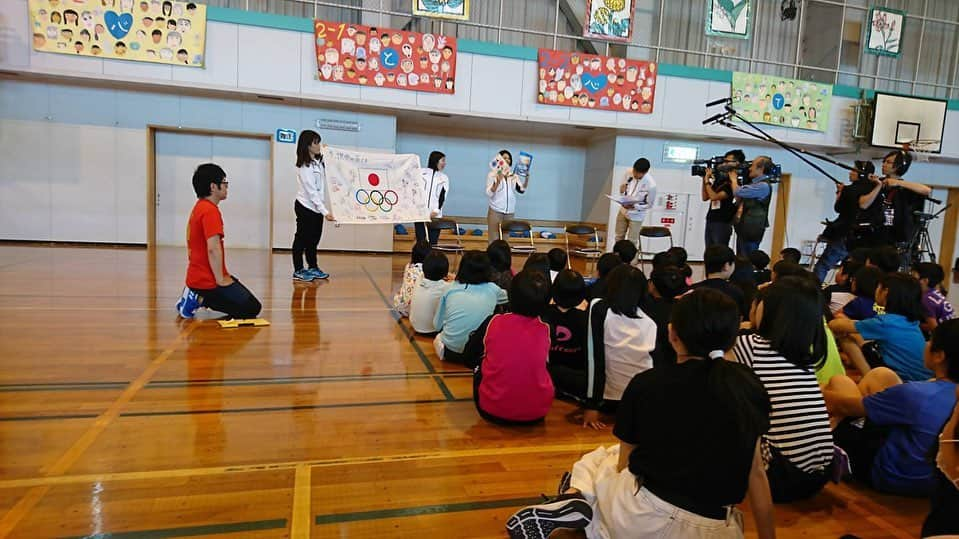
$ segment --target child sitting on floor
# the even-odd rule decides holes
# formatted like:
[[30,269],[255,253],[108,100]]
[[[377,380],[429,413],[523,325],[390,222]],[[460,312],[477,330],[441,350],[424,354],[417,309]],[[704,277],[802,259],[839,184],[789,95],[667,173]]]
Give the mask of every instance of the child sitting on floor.
[[556,529],[584,529],[588,538],[733,539],[744,537],[742,513],[734,506],[748,496],[760,539],[774,538],[773,509],[759,444],[760,436],[769,429],[770,402],[761,382],[751,370],[722,358],[733,345],[739,325],[739,307],[729,298],[716,290],[700,289],[683,296],[674,307],[668,336],[677,354],[677,364],[648,370],[633,377],[621,399],[614,433],[620,444],[598,448],[582,457],[560,483],[558,496],[516,512],[507,522],[507,531],[513,539],[546,539]]
[[523,425],[541,422],[549,411],[554,395],[554,388],[547,368],[550,346],[550,327],[539,318],[549,302],[549,284],[540,272],[524,269],[513,278],[509,295],[511,313],[492,315],[484,321],[471,336],[465,354],[470,359],[468,363],[476,363],[474,374],[474,402],[478,412],[486,421],[508,425]]
[[570,398],[581,401],[585,399],[587,382],[586,357],[587,315],[584,302],[586,289],[583,277],[575,271],[566,269],[559,272],[551,288],[554,303],[547,307],[542,317],[551,329],[551,344],[548,369],[558,396]]
[[431,246],[427,240],[420,240],[413,245],[411,253],[411,261],[405,266],[403,281],[400,290],[394,295],[393,302],[393,309],[404,318],[410,315],[410,302],[417,285],[423,277],[422,263],[431,250]]
[[448,289],[451,283],[446,280],[449,270],[449,263],[445,254],[439,251],[432,251],[423,262],[423,276],[413,293],[410,305],[409,320],[415,332],[423,334],[434,334],[437,330],[434,324],[434,319],[439,301]]
[[480,251],[467,251],[462,257],[455,280],[439,301],[433,323],[439,333],[434,340],[434,349],[441,360],[463,363],[467,361],[463,353],[470,334],[488,317],[492,314],[498,304],[505,304],[508,300],[507,293],[491,281],[492,270],[487,253]]
[[587,367],[588,381],[583,425],[596,429],[604,428],[605,424],[600,421],[600,411],[614,412],[629,381],[637,374],[653,367],[652,353],[656,346],[657,326],[651,317],[641,310],[647,291],[647,280],[640,270],[630,265],[620,264],[610,272],[606,297],[602,299],[593,299],[590,304],[587,329]]
[[922,290],[922,302],[924,310],[924,319],[921,326],[924,331],[930,332],[939,324],[955,317],[953,306],[939,290],[940,285],[944,278],[944,271],[937,263],[925,262],[916,265],[913,271],[913,276],[918,279]]
[[[864,375],[877,366],[887,366],[905,381],[915,381],[928,380],[933,374],[923,366],[923,351],[925,341],[919,326],[922,313],[920,285],[916,279],[906,273],[892,273],[884,276],[876,290],[876,303],[884,308],[885,314],[865,320],[855,321],[839,318],[834,319],[829,325],[833,332],[847,337],[840,341],[841,348],[860,372]],[[865,340],[877,343],[880,357],[868,361],[862,350]]]
[[858,384],[846,376],[835,376],[823,390],[828,410],[838,424],[835,433],[838,444],[848,453],[853,474],[856,479],[882,492],[910,496],[928,496],[935,483],[935,465],[929,457],[936,445],[936,438],[956,404],[956,385],[959,380],[959,320],[950,320],[937,327],[924,353],[924,366],[935,375],[931,381],[904,383],[896,373],[887,368],[876,368],[866,374]]
[[567,269],[568,261],[568,256],[565,250],[558,248],[552,248],[547,254],[549,265],[549,274],[550,282],[553,282],[560,271]]
[[500,239],[491,242],[486,251],[493,269],[493,277],[492,281],[502,289],[508,293],[513,275],[511,267],[512,257],[510,246],[505,240]]
[[841,310],[834,313],[835,318],[845,318],[853,320],[863,320],[875,317],[877,313],[875,307],[875,292],[882,274],[878,267],[864,266],[856,272],[851,282],[851,289],[854,296]]

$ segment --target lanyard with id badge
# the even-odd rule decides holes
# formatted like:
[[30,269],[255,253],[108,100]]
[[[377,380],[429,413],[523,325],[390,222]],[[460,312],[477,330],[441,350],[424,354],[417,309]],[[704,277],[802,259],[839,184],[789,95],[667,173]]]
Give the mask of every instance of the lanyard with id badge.
[[895,224],[895,210],[894,201],[896,194],[896,190],[891,190],[884,195],[883,202],[883,226],[888,227],[893,227]]

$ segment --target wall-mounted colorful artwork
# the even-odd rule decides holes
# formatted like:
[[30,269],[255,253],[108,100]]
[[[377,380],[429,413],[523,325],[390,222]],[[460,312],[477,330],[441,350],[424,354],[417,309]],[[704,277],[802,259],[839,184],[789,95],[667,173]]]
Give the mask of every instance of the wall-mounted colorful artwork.
[[712,36],[748,39],[751,31],[751,6],[752,0],[709,0],[707,5],[706,24],[706,34]]
[[458,20],[469,20],[469,8],[470,0],[412,0],[412,11],[414,16],[423,16],[435,18],[442,18]]
[[631,41],[635,4],[635,0],[587,0],[586,12],[587,16],[587,21],[584,27],[583,35],[590,38],[615,41],[627,42]]
[[570,52],[540,49],[538,55],[539,74],[538,103],[574,107],[649,114],[653,112],[657,75],[657,65],[652,62]]
[[318,76],[319,80],[340,83],[451,94],[455,93],[456,53],[456,38],[435,34],[426,34],[315,19],[314,24]]
[[901,40],[906,17],[906,12],[887,8],[873,7],[869,13],[868,27],[866,45],[866,52],[879,55],[897,57],[901,55]]
[[29,0],[29,16],[34,50],[44,52],[200,67],[204,67],[205,53],[206,5],[192,2],[162,0]]
[[732,105],[741,115],[751,122],[775,125],[785,127],[806,129],[825,132],[828,125],[833,86],[829,84],[777,77],[778,76],[734,72],[732,84]]

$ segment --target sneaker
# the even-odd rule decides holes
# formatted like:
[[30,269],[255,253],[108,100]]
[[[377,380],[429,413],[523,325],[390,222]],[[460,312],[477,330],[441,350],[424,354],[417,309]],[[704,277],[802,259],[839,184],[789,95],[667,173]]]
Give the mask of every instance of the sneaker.
[[529,506],[522,509],[509,518],[506,525],[507,531],[512,539],[547,539],[553,531],[560,528],[577,530],[586,528],[592,519],[593,513],[592,509],[581,494],[569,494],[560,496],[542,504]]
[[318,268],[311,268],[305,271],[309,272],[315,279],[329,279],[329,274],[325,272]]
[[197,309],[199,308],[200,304],[198,295],[187,287],[184,287],[184,290],[176,304],[176,308],[180,316],[187,319],[193,318]]
[[315,277],[310,270],[303,269],[294,271],[292,276],[293,280],[298,281],[310,282],[315,279]]
[[566,491],[570,489],[571,483],[571,472],[567,471],[563,473],[563,474],[558,485],[557,490],[557,496],[561,496],[566,493]]

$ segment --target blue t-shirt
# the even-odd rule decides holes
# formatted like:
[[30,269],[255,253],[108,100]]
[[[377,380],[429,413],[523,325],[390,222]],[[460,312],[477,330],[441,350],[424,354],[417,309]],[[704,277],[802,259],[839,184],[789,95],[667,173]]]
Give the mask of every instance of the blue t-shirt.
[[949,380],[925,382],[914,382],[898,385],[864,398],[863,402],[868,420],[877,425],[890,427],[889,433],[878,452],[871,471],[873,486],[881,491],[905,495],[924,496],[931,492],[935,482],[935,465],[929,456],[940,432],[951,415],[956,402],[956,384]]
[[874,318],[876,314],[874,307],[874,300],[866,297],[858,296],[849,302],[843,307],[842,312],[849,318],[853,320],[864,320]]
[[477,329],[494,311],[497,304],[507,302],[507,293],[494,283],[464,284],[455,281],[440,299],[434,319],[434,326],[441,332],[440,337],[445,347],[458,353],[462,353],[469,338],[470,333]]
[[866,320],[861,320],[855,323],[856,331],[866,340],[876,341],[879,345],[884,363],[905,381],[923,381],[931,379],[934,374],[924,367],[923,356],[926,343],[917,321],[910,321],[900,314],[885,314]]

